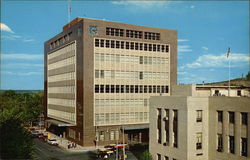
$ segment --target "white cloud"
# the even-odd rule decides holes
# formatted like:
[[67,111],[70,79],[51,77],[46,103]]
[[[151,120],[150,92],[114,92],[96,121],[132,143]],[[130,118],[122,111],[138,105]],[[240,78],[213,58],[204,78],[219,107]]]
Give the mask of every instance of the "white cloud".
[[168,3],[170,2],[166,0],[164,1],[149,1],[139,0],[135,1],[131,0],[121,0],[119,1],[112,1],[113,4],[118,5],[133,6],[139,7],[141,8],[148,9],[154,7],[162,7]]
[[178,42],[186,42],[190,40],[187,39],[178,39]]
[[1,54],[1,58],[4,59],[8,59],[8,60],[10,59],[15,60],[13,59],[18,60],[42,60],[44,58],[43,54]]
[[26,68],[35,67],[39,67],[39,68],[44,66],[44,64],[39,64],[25,63],[6,63],[8,64],[4,64],[3,67],[12,68]]
[[206,51],[208,50],[208,48],[204,46],[201,48]]
[[192,52],[192,50],[189,45],[179,45],[178,48],[178,52]]
[[3,31],[7,32],[14,33],[11,29],[11,28],[6,25],[7,24],[1,23],[0,24],[0,30]]
[[[197,58],[193,63],[189,63],[185,65],[180,67],[180,69],[186,68],[209,68],[214,67],[212,68],[224,67],[228,67],[228,60],[229,60],[226,55],[226,53],[224,53],[219,55],[215,55],[209,54],[203,55]],[[243,65],[244,63],[249,65],[250,57],[245,54],[239,53],[234,53],[230,54],[231,67],[238,67]]]
[[44,72],[16,72],[4,71],[1,73],[8,75],[23,76],[40,75],[44,74],[42,73]]
[[197,6],[191,5],[190,8],[192,9],[196,7]]
[[22,41],[27,42],[34,42],[36,40],[32,39],[25,39]]

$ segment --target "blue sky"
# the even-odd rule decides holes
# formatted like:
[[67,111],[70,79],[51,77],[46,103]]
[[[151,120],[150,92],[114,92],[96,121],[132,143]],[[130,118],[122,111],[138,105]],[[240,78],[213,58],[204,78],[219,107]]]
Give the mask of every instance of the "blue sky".
[[[231,78],[235,78],[245,76],[249,70],[249,1],[140,1],[123,1],[70,1],[72,9],[71,20],[77,17],[83,17],[110,20],[129,24],[133,24],[178,30],[178,83],[183,83],[188,84],[192,83],[213,82],[217,81],[228,80],[228,60],[225,55],[229,46],[231,49]],[[67,1],[1,1],[1,89],[43,89],[43,47],[44,42],[62,31],[62,26],[68,22]]]

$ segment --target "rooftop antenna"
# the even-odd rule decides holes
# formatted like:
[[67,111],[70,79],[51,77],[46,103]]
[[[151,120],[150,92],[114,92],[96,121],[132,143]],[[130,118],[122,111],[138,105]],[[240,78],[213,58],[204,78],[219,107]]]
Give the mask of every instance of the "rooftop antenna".
[[[69,22],[70,23],[71,15],[71,10],[70,1],[72,0],[68,0],[68,24]],[[69,25],[70,25],[70,24],[69,24]]]

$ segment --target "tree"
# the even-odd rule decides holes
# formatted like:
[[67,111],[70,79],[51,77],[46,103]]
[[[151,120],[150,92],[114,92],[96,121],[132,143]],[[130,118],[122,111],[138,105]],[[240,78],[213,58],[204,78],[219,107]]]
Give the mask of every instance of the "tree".
[[0,138],[0,152],[1,158],[6,159],[27,159],[31,158],[32,144],[32,138],[30,134],[22,125],[21,116],[23,115],[19,114],[16,114],[14,110],[15,109],[9,110],[8,111],[7,109],[0,112],[0,132],[1,130]]
[[140,157],[140,160],[153,160],[152,156],[148,150],[147,150],[145,151],[144,151]]
[[250,81],[250,70],[246,76],[246,80],[249,81]]
[[27,159],[31,158],[32,144],[32,137],[31,135],[24,126],[25,125],[29,124],[29,122],[36,121],[41,113],[42,112],[43,92],[37,93],[30,93],[18,94],[13,91],[6,91],[0,95],[0,158],[7,159]]

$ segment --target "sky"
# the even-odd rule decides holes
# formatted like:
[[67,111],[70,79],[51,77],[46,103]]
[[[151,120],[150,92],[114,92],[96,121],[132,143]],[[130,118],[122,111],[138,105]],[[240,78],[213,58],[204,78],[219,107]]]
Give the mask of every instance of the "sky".
[[[125,0],[121,1],[31,1],[10,1],[2,0],[1,6],[1,89],[28,90],[38,90],[43,89],[44,77],[44,42],[62,31],[62,26],[68,23],[68,3],[72,7],[71,20],[77,17],[84,17],[139,25],[177,30],[178,34],[178,84],[194,84],[203,82],[208,83],[228,80],[229,78],[238,78],[246,75],[250,68],[249,67],[249,2],[247,1],[129,1]],[[227,53],[229,46],[231,51],[228,59]],[[229,74],[229,60],[230,62],[230,77]]]

